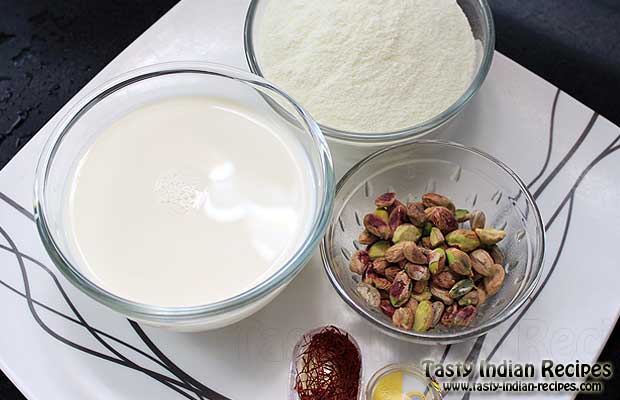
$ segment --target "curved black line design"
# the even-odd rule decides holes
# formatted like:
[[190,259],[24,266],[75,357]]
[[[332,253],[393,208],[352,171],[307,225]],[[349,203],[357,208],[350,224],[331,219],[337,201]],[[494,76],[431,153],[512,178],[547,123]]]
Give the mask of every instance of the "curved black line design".
[[[186,390],[202,399],[209,395],[214,400],[231,400],[226,397],[214,391],[196,380],[175,366],[177,370],[172,370],[167,363],[171,363],[170,359],[158,360],[129,344],[89,325],[79,312],[66,293],[55,275],[49,268],[39,261],[20,252],[6,231],[0,227],[0,234],[5,237],[10,246],[0,245],[1,248],[14,254],[21,269],[25,289],[23,293],[0,280],[0,283],[18,295],[23,295],[29,304],[29,308],[33,317],[43,330],[62,343],[91,355],[110,361],[144,373],[187,398],[192,399],[196,398],[183,391]],[[71,317],[33,300],[30,290],[24,259],[32,262],[41,268],[50,276],[58,290],[76,318]],[[100,353],[73,342],[57,334],[42,321],[32,305],[39,304],[50,311],[84,327],[96,340],[116,357],[112,357],[106,354]],[[143,355],[180,379],[176,380],[167,376],[145,368],[133,362],[105,341],[103,337],[108,338]],[[0,199],[4,201],[29,219],[34,221],[34,216],[9,197],[0,192]],[[187,378],[191,379],[195,384],[189,384]],[[155,345],[151,343],[151,351]],[[156,355],[163,354],[159,350]],[[181,372],[178,377],[175,372]]]
[[[159,360],[134,346],[105,332],[95,328],[93,328],[96,332],[105,337],[132,350],[164,368],[167,366]],[[82,322],[75,318],[42,303],[33,298],[33,303],[46,310],[56,315],[77,325],[83,326]],[[26,298],[26,294],[21,291],[1,280],[0,279],[0,284],[21,297]],[[24,259],[36,264],[42,268],[48,268],[37,260],[25,254],[21,253],[21,255]],[[14,254],[12,249],[4,245],[0,244],[0,248]]]
[[543,175],[549,165],[553,147],[553,141],[555,126],[555,119],[559,97],[562,91],[558,87],[553,101],[550,120],[547,151],[546,157],[542,167],[539,172],[526,187],[530,189]]
[[545,180],[541,184],[539,188],[533,193],[533,197],[537,199],[560,171],[572,157],[584,141],[591,131],[594,126],[599,114],[594,112],[591,118],[586,127],[580,136],[563,158]]
[[161,360],[174,375],[185,382],[187,382],[193,386],[212,400],[230,400],[230,399],[214,391],[195,379],[185,372],[169,359],[151,340],[136,322],[128,320],[133,329],[154,354]]
[[29,219],[34,222],[34,215],[20,205],[9,197],[4,194],[5,193],[0,192],[0,198],[4,201],[9,205],[25,216]]
[[[195,399],[180,388],[193,391],[191,387],[182,382],[177,381],[164,375],[140,366],[134,363],[123,360],[91,349],[65,338],[57,333],[52,329],[42,320],[37,311],[33,300],[24,259],[21,254],[15,243],[4,229],[0,226],[0,235],[3,236],[8,243],[12,253],[15,255],[22,275],[22,279],[24,286],[24,293],[30,313],[39,326],[49,335],[60,342],[68,346],[85,353],[105,360],[113,363],[118,364],[143,373],[157,380],[161,383],[189,399]],[[70,301],[64,290],[60,290],[63,298],[70,303]],[[57,282],[57,278],[51,273],[52,279]],[[67,304],[74,310],[76,308],[71,304]],[[81,322],[86,323],[81,319],[76,315]]]
[[[553,274],[561,257],[562,251],[567,238],[571,220],[574,202],[574,196],[577,189],[585,177],[593,167],[608,156],[620,149],[620,145],[614,146],[620,139],[620,135],[609,145],[584,169],[554,213],[546,227],[547,231],[569,201],[569,210],[567,215],[567,219],[561,242],[551,267],[547,275],[528,303],[495,345],[487,357],[487,361],[491,359],[502,344],[512,332],[516,326],[524,316],[532,305],[534,301],[540,294],[549,281]],[[466,393],[461,400],[466,400],[470,398],[471,393]],[[474,374],[470,380],[470,383],[477,379]]]

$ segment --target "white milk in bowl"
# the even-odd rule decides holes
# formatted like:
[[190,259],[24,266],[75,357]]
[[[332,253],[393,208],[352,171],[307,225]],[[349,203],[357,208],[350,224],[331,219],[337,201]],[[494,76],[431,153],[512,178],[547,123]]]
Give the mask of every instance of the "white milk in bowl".
[[204,305],[233,297],[257,285],[289,260],[308,234],[316,198],[310,163],[301,145],[283,125],[276,125],[240,103],[215,97],[188,96],[169,98],[145,105],[126,114],[101,132],[79,162],[72,177],[67,204],[67,218],[71,244],[80,259],[82,267],[97,285],[118,296],[137,302],[156,306],[177,307]]

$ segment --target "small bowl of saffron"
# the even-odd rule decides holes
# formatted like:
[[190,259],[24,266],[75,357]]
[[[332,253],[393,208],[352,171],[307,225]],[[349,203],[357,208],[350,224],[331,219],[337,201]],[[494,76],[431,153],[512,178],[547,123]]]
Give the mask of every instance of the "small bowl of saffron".
[[346,332],[334,326],[323,326],[305,333],[294,347],[291,368],[288,400],[360,400],[362,395],[362,359],[359,346],[353,337]]

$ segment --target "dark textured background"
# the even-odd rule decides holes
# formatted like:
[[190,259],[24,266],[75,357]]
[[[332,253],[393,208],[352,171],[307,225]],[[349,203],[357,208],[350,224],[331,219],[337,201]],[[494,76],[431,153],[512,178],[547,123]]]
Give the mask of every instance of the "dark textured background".
[[[123,49],[175,4],[177,0],[86,1],[82,0],[0,0],[0,168],[82,87]],[[620,126],[620,107],[616,106],[620,85],[620,0],[489,0],[495,16],[498,50],[549,81]],[[617,326],[600,359],[616,361],[616,371],[620,366],[620,327]],[[5,377],[0,374],[0,399],[24,399]],[[597,399],[620,399],[620,373],[617,378],[607,384],[605,396],[591,396]]]

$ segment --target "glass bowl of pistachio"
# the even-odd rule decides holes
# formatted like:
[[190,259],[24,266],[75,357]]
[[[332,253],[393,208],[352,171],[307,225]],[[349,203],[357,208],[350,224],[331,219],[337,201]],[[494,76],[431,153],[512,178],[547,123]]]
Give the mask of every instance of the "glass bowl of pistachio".
[[421,140],[390,147],[372,154],[353,167],[338,184],[333,216],[321,245],[321,255],[328,277],[342,299],[359,314],[385,333],[409,341],[427,344],[446,344],[464,341],[484,334],[508,318],[527,302],[538,282],[542,269],[545,245],[544,225],[535,202],[520,178],[502,162],[478,150],[450,142]]

